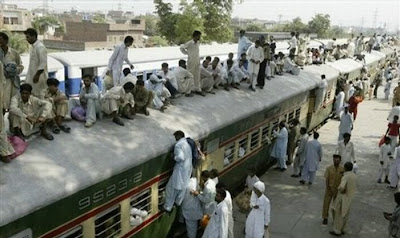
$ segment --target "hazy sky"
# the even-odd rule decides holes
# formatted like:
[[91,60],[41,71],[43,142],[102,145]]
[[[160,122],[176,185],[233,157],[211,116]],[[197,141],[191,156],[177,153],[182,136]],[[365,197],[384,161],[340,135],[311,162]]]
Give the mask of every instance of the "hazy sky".
[[[385,22],[388,29],[400,29],[400,0],[302,0],[244,0],[243,4],[235,4],[233,14],[234,17],[238,16],[242,18],[254,18],[270,20],[290,20],[298,16],[307,22],[316,13],[325,13],[330,15],[332,24],[346,26],[351,25],[355,25],[369,27],[374,27],[374,21],[377,26],[383,26]],[[108,10],[117,10],[120,2],[122,9],[128,11],[133,11],[137,14],[154,13],[154,7],[153,0],[48,0],[50,9],[58,11],[68,10],[74,7],[81,11]],[[43,6],[43,0],[5,0],[6,3],[12,3],[29,9]],[[178,7],[180,0],[166,0],[174,5],[175,9]],[[374,18],[376,12],[376,20],[375,22]]]

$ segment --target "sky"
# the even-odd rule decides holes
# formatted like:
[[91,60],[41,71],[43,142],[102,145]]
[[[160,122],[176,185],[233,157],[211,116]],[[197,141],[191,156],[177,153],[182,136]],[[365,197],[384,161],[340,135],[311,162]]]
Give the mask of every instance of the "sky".
[[[383,27],[386,22],[386,28],[393,30],[400,29],[400,0],[243,0],[243,4],[235,3],[233,10],[233,17],[248,18],[256,18],[266,20],[291,20],[297,17],[301,17],[304,22],[308,22],[316,13],[330,14],[332,25],[347,26]],[[69,10],[73,7],[80,11],[97,11],[118,10],[119,2],[123,10],[128,11],[132,11],[136,14],[154,13],[155,8],[152,0],[48,0],[49,10],[61,11],[65,11]],[[17,4],[21,7],[30,9],[43,6],[44,0],[2,0],[9,4]],[[164,0],[173,4],[177,11],[180,0]]]

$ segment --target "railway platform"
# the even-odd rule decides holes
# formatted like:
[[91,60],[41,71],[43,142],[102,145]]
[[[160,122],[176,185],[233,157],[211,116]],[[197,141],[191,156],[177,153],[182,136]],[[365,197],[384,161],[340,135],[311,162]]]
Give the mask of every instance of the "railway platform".
[[[378,184],[377,180],[379,151],[378,142],[387,129],[387,117],[391,108],[391,100],[383,100],[383,85],[379,89],[378,98],[370,100],[366,99],[359,105],[358,116],[355,122],[351,140],[354,144],[358,169],[357,192],[351,208],[348,224],[350,232],[341,237],[350,238],[381,238],[388,237],[388,221],[383,218],[383,211],[392,212],[395,206],[393,195],[395,191],[388,189],[386,184]],[[259,178],[266,184],[266,194],[271,203],[271,213],[270,234],[272,238],[324,238],[335,237],[328,233],[332,228],[332,218],[330,214],[328,225],[322,225],[322,207],[325,188],[325,180],[323,176],[325,169],[332,164],[332,156],[335,151],[337,142],[339,121],[335,120],[330,121],[317,131],[321,134],[319,140],[323,148],[323,158],[318,170],[315,183],[311,185],[301,185],[298,178],[289,177],[293,172],[291,165],[284,173],[271,169]],[[238,211],[236,204],[234,204],[235,238],[244,237],[244,229],[246,216]],[[397,85],[396,81],[391,85]]]

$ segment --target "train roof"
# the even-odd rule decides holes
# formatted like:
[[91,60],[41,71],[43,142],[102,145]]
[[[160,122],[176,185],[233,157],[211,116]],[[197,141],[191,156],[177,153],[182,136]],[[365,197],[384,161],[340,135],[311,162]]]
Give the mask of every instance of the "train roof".
[[70,134],[61,133],[55,136],[55,140],[50,142],[40,137],[35,138],[30,141],[27,151],[9,164],[0,165],[1,182],[0,187],[0,200],[5,202],[0,203],[0,226],[7,224],[36,210],[66,197],[128,169],[139,165],[169,150],[174,143],[173,132],[177,130],[183,130],[187,135],[197,139],[206,137],[210,133],[247,117],[259,111],[280,103],[286,99],[316,87],[320,82],[320,75],[325,73],[329,80],[336,78],[340,72],[326,65],[319,66],[306,66],[297,77],[289,74],[278,76],[267,82],[264,90],[251,91],[247,89],[247,85],[241,86],[241,90],[232,90],[228,92],[220,90],[214,95],[207,95],[206,97],[180,98],[164,113],[152,109],[149,117],[138,115],[134,121],[125,121],[125,127],[116,126],[109,118],[97,122],[91,129],[84,128],[83,123],[73,122],[69,123],[72,129]]
[[371,64],[379,62],[380,60],[385,58],[386,55],[385,54],[381,55],[383,54],[372,53],[372,50],[371,53],[365,53],[365,62],[367,66],[371,65]]
[[352,59],[347,58],[347,59],[338,60],[333,62],[327,62],[326,64],[338,70],[342,74],[346,74],[352,72],[356,70],[360,70],[362,68],[362,64],[359,62],[357,62]]
[[[47,57],[48,72],[53,72],[64,69],[64,65],[59,61],[51,57]],[[22,55],[21,56],[22,63],[24,67],[23,73],[22,71],[21,75],[22,76],[26,75],[28,70],[29,64],[29,54],[24,54]]]

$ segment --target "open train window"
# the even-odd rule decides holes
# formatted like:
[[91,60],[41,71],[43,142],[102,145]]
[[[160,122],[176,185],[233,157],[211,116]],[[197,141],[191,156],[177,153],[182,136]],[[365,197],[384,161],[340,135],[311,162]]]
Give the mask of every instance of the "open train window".
[[328,89],[325,95],[324,102],[324,104],[328,103],[331,97],[332,88]]
[[79,227],[76,227],[64,233],[60,236],[57,237],[59,238],[80,238],[84,235],[83,234],[82,226],[77,226]]
[[116,237],[121,231],[121,207],[117,205],[103,212],[96,217],[95,224],[95,237],[98,238],[109,238]]
[[277,131],[279,126],[279,119],[275,119],[272,124],[271,137],[273,138],[275,137],[272,132],[275,131]]
[[132,208],[138,208],[136,209],[147,211],[149,215],[151,212],[151,189],[149,188],[131,197],[130,204]]
[[288,123],[291,123],[295,117],[295,111],[291,111],[288,115]]
[[259,144],[259,136],[260,132],[258,129],[254,131],[251,134],[250,149],[251,150],[253,150],[257,148]]
[[238,147],[238,158],[240,158],[244,156],[248,151],[248,139],[247,134],[246,136],[240,139],[238,143],[239,144]]
[[295,118],[299,120],[300,120],[301,107],[300,106],[297,110],[296,108],[295,114]]
[[168,184],[168,179],[163,179],[165,180],[160,181],[158,185],[158,205],[163,205],[165,203],[165,199],[166,195],[165,193],[167,182]]
[[226,166],[233,162],[234,158],[235,148],[235,142],[234,142],[230,144],[226,146],[225,145],[224,156],[224,166]]
[[268,122],[266,125],[262,127],[261,142],[264,143],[268,141],[269,139],[270,124]]

